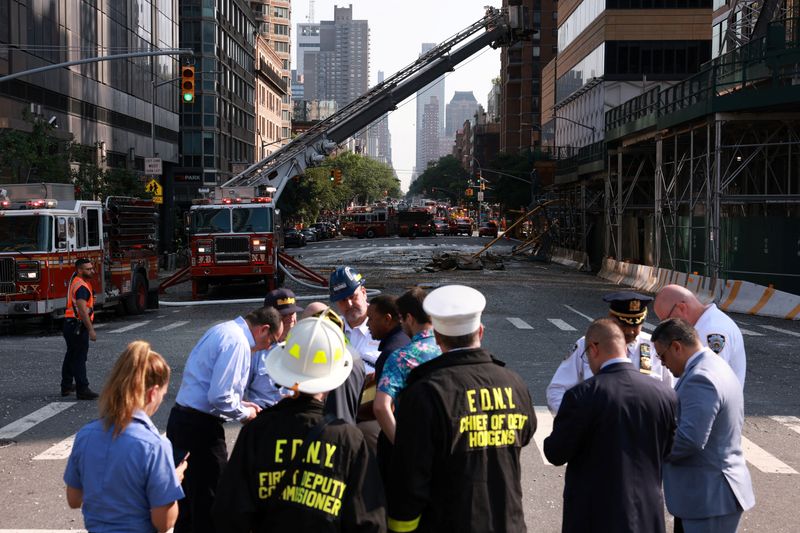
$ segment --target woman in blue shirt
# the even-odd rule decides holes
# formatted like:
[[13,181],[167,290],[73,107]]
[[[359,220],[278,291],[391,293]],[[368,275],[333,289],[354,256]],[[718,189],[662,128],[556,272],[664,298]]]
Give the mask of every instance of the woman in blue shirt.
[[122,532],[166,531],[173,527],[178,515],[177,500],[185,497],[180,485],[186,465],[184,460],[176,470],[170,442],[160,435],[150,418],[158,409],[167,390],[171,370],[163,357],[152,350],[147,342],[135,341],[128,346],[118,359],[100,396],[100,419],[86,425],[77,434],[64,476],[68,503],[72,509],[82,507],[86,529],[93,532],[113,531]]

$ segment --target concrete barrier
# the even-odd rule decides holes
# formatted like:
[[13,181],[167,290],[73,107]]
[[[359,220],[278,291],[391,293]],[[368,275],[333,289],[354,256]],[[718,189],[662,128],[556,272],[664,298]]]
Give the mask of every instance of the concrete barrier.
[[717,302],[723,311],[796,320],[800,320],[800,296],[741,280],[717,280],[704,276],[649,266],[622,262],[609,258],[604,258],[602,267],[597,276],[619,285],[625,285],[647,292],[656,293],[665,286],[671,284],[681,285],[692,291],[704,303]]
[[553,247],[550,259],[552,262],[580,270],[584,270],[588,269],[588,255],[584,252],[576,250],[558,247]]

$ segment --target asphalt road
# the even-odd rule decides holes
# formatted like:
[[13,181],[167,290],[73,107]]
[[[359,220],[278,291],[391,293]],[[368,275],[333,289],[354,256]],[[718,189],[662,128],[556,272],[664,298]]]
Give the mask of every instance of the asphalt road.
[[[311,267],[326,273],[342,263],[352,265],[365,275],[368,287],[397,295],[414,284],[433,286],[454,283],[473,285],[487,296],[484,345],[525,379],[537,407],[545,405],[544,390],[555,369],[589,323],[589,319],[607,314],[600,296],[618,288],[600,279],[559,266],[509,258],[511,243],[501,241],[492,250],[505,256],[504,270],[426,272],[424,268],[435,252],[477,251],[488,239],[462,237],[325,241],[289,251]],[[58,383],[64,344],[59,333],[47,332],[36,326],[15,326],[0,336],[0,440],[0,482],[0,532],[23,530],[81,530],[81,513],[67,509],[62,478],[73,434],[97,415],[96,403],[60,398]],[[744,330],[748,359],[746,395],[745,453],[755,485],[757,506],[744,516],[740,531],[796,532],[800,523],[800,397],[797,393],[800,365],[796,356],[800,340],[800,323],[746,316],[733,315]],[[99,390],[117,355],[130,340],[145,339],[167,358],[174,371],[169,394],[153,421],[163,431],[189,350],[209,326],[245,313],[256,304],[168,305],[187,300],[188,286],[177,287],[164,297],[162,307],[137,317],[98,316],[98,341],[90,346],[89,377],[93,388]],[[539,452],[551,418],[541,407],[538,433],[523,454],[523,487],[529,532],[559,532],[564,469],[547,464]],[[257,298],[265,292],[264,286],[241,286],[212,291],[212,299]],[[299,294],[321,300],[325,293],[288,283]],[[226,425],[231,447],[238,431],[237,424]]]

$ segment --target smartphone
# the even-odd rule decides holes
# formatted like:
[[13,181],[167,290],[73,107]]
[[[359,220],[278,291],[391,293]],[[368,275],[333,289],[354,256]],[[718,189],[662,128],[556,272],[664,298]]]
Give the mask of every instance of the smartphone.
[[173,447],[173,458],[175,466],[177,466],[188,458],[189,452],[185,450]]

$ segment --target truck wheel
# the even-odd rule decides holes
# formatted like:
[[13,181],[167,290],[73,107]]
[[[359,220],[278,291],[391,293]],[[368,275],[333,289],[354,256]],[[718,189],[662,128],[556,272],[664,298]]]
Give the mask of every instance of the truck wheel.
[[371,228],[366,231],[366,237],[369,238],[374,238],[375,236],[375,231]]
[[157,289],[148,291],[147,304],[147,309],[159,309],[159,293]]
[[143,313],[147,307],[148,293],[147,283],[145,279],[139,272],[133,275],[132,289],[131,294],[128,295],[123,301],[126,313],[132,315],[138,315]]

